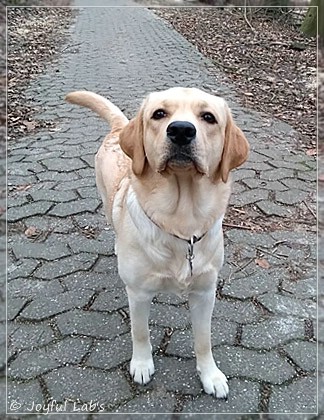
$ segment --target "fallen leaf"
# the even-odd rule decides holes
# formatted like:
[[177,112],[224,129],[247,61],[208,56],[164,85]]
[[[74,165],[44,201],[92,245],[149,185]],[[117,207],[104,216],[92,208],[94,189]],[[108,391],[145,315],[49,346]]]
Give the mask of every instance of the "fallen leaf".
[[255,263],[261,267],[262,268],[266,269],[270,268],[270,266],[269,262],[265,259],[255,259]]
[[31,184],[26,184],[18,186],[14,189],[16,189],[16,191],[26,191],[31,188]]
[[36,228],[32,226],[28,227],[30,228],[27,228],[25,232],[24,232],[27,237],[29,238],[33,237],[38,234],[38,232]]
[[306,152],[307,155],[309,156],[313,156],[317,154],[317,149],[315,148],[313,149],[308,149]]

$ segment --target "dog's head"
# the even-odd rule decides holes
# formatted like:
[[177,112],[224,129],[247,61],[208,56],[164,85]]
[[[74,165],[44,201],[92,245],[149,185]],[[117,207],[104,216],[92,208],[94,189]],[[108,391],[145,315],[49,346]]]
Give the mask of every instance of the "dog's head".
[[227,182],[229,172],[234,168],[239,166],[247,159],[249,147],[245,136],[233,121],[230,110],[224,99],[206,93],[198,89],[177,87],[160,92],[151,93],[144,101],[137,115],[122,131],[120,135],[120,144],[123,150],[133,161],[133,172],[138,176],[142,176],[148,164],[155,172],[163,173],[195,171],[207,176],[214,182],[220,180]]

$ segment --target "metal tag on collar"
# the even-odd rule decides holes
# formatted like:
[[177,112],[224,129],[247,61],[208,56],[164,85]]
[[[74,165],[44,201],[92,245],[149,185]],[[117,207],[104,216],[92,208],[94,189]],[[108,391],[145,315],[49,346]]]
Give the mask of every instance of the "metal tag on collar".
[[188,259],[191,275],[192,277],[193,273],[193,260],[195,257],[194,253],[193,252],[193,248],[194,244],[197,240],[196,236],[192,236],[188,242],[188,250],[186,256],[187,260]]

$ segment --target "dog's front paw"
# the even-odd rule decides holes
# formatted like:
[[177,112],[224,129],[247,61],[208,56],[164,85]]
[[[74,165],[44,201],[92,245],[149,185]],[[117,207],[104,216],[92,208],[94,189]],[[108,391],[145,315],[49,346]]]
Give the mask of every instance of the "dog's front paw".
[[135,382],[143,385],[148,383],[151,380],[154,373],[154,366],[153,359],[151,358],[147,360],[136,360],[132,359],[130,365],[130,373],[133,378]]
[[212,369],[208,372],[203,372],[205,373],[200,372],[200,377],[204,390],[207,394],[211,394],[218,398],[222,398],[226,399],[229,393],[229,389],[226,376],[217,368]]

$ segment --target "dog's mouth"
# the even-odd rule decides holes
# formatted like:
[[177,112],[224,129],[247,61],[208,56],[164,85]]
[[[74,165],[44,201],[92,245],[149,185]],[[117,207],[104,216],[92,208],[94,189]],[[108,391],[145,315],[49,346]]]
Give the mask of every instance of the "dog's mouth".
[[163,172],[169,169],[173,171],[182,171],[195,170],[200,173],[205,173],[198,161],[195,157],[191,151],[180,150],[175,151],[171,151],[163,160],[157,172]]

